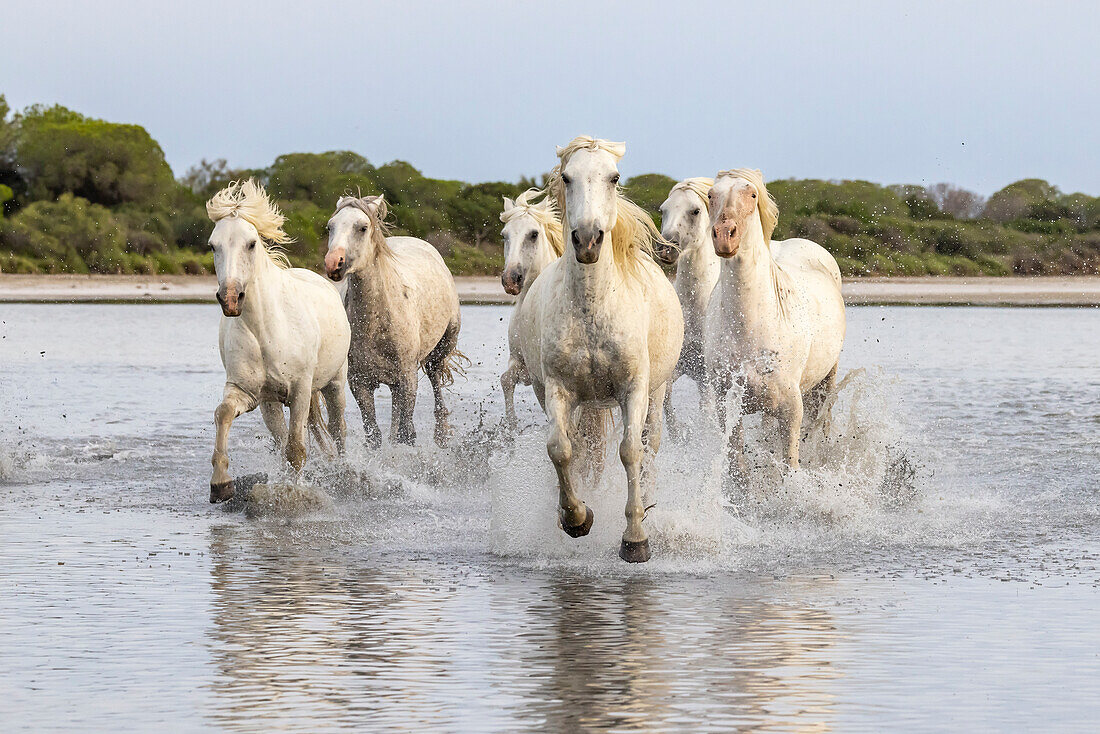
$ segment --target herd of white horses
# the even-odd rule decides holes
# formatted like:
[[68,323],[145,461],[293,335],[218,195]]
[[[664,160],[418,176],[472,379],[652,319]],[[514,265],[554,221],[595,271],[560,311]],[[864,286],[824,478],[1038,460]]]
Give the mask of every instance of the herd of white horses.
[[[561,147],[546,186],[503,201],[505,264],[501,284],[516,300],[508,332],[509,364],[501,378],[508,426],[515,427],[514,388],[529,383],[550,422],[546,450],[559,478],[559,525],[571,538],[588,534],[595,518],[581,497],[581,484],[600,474],[613,407],[621,410],[620,456],[627,479],[626,524],[619,555],[629,563],[649,560],[648,538],[643,524],[664,417],[674,426],[669,387],[683,374],[698,383],[703,408],[729,433],[728,474],[734,482],[747,479],[742,419],[760,411],[774,419],[785,465],[798,467],[800,442],[813,426],[824,426],[846,327],[840,273],[834,257],[808,239],[771,240],[779,212],[758,170],[734,169],[677,183],[662,206],[660,232],[647,213],[620,193],[618,165],[626,145],[582,136]],[[287,241],[282,217],[261,186],[251,180],[230,184],[207,203],[223,318],[218,339],[227,382],[217,410],[210,502],[227,501],[236,489],[228,470],[227,439],[234,418],[257,407],[294,473],[303,470],[310,431],[326,454],[342,451],[345,439],[345,383],[360,406],[368,447],[382,445],[373,399],[376,388],[385,383],[392,393],[391,443],[414,443],[413,413],[419,370],[426,372],[435,394],[435,442],[444,444],[451,432],[443,390],[462,369],[459,300],[453,279],[437,249],[417,238],[387,236],[387,205],[382,196],[341,196],[328,223],[327,279],[309,270],[291,268],[277,247]],[[727,426],[726,407],[731,390],[741,402],[732,426]],[[658,263],[677,266],[672,284]]]

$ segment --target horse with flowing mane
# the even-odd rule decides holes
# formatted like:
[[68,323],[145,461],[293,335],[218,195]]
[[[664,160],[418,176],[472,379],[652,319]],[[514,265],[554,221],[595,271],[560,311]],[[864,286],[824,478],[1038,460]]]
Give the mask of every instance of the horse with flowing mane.
[[[528,188],[514,200],[504,196],[504,207],[499,219],[504,223],[502,234],[504,240],[505,264],[501,279],[505,291],[516,299],[509,325],[509,365],[500,378],[505,401],[505,425],[513,430],[517,422],[514,404],[514,392],[516,384],[531,385],[531,378],[523,361],[520,343],[531,336],[524,328],[527,322],[521,315],[527,292],[543,270],[563,254],[562,226],[552,199],[543,191]],[[542,194],[541,202],[534,200]]]
[[684,179],[673,186],[667,198],[660,208],[662,224],[661,234],[666,243],[656,248],[657,258],[667,265],[676,264],[674,287],[679,298],[684,318],[684,343],[677,366],[665,395],[665,422],[672,435],[676,425],[671,401],[672,386],[682,374],[691,378],[700,387],[700,402],[704,403],[709,396],[703,388],[705,384],[704,336],[707,306],[718,279],[720,261],[712,245],[707,207],[708,195],[714,180],[704,177]]
[[435,442],[443,446],[451,432],[443,391],[463,369],[460,361],[466,359],[456,348],[461,321],[457,291],[452,275],[437,250],[427,242],[413,237],[387,237],[386,216],[388,209],[383,196],[341,196],[328,223],[329,241],[324,265],[328,276],[335,283],[347,278],[348,283],[344,303],[353,334],[349,358],[349,385],[362,413],[367,445],[373,448],[381,447],[381,434],[375,413],[374,392],[380,384],[389,385],[393,399],[390,441],[413,445],[416,436],[413,420],[419,369],[423,369],[431,382],[435,403]]
[[[350,328],[337,290],[321,276],[309,270],[292,268],[278,246],[291,241],[282,228],[285,219],[260,185],[251,180],[235,182],[218,192],[207,204],[207,213],[215,225],[208,241],[213,250],[218,283],[217,297],[223,312],[219,333],[220,355],[227,374],[223,398],[215,412],[216,436],[209,501],[225,501],[234,495],[234,482],[228,473],[227,441],[233,419],[260,406],[264,421],[292,468],[299,473],[307,457],[307,424],[322,448],[342,450],[345,436],[344,410]],[[328,410],[327,431],[322,422],[319,394],[324,397]],[[288,431],[282,406],[290,407]]]
[[546,448],[559,478],[559,524],[570,537],[586,536],[593,524],[593,513],[578,496],[572,470],[575,441],[597,423],[582,418],[615,406],[622,410],[623,437],[618,450],[627,475],[626,525],[619,556],[630,563],[649,560],[648,539],[644,529],[643,483],[650,484],[653,458],[660,446],[661,406],[668,379],[679,356],[683,338],[683,319],[675,291],[653,259],[653,246],[661,237],[648,214],[621,194],[617,166],[626,146],[581,135],[557,151],[559,162],[551,174],[548,187],[562,215],[563,231],[568,234],[571,250],[548,265],[530,287],[522,311],[531,315],[528,333],[536,336],[521,343],[522,357],[551,425]]
[[725,397],[735,380],[743,387],[741,408],[729,440],[729,476],[743,480],[746,476],[742,414],[762,412],[777,419],[785,462],[793,469],[799,466],[799,444],[804,417],[810,426],[827,407],[845,334],[845,312],[841,289],[841,274],[834,258],[821,246],[807,239],[770,240],[778,219],[778,207],[767,190],[760,170],[736,169],[719,172],[708,196],[709,220],[715,253],[721,260],[719,280],[708,306],[705,350],[708,380],[716,394],[720,420],[725,424]]

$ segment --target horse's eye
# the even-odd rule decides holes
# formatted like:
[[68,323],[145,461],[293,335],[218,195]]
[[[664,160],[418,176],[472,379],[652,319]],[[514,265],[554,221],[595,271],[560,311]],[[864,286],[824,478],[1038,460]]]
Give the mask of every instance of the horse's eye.
[[364,233],[368,232],[368,227],[367,225],[363,225],[359,227],[359,232]]
[[691,213],[693,217],[697,216],[701,213],[699,208],[695,208]]
[[754,192],[751,194],[752,198],[757,198],[757,194]]
[[249,243],[248,248],[250,250],[254,250],[256,246],[256,241],[254,240]]
[[568,185],[572,182],[570,177],[564,174],[562,174],[561,179],[563,183],[563,184]]
[[538,231],[537,230],[533,230],[528,233],[528,238],[533,241],[537,239],[538,235]]
[[617,173],[612,176],[611,180],[612,184],[618,184],[618,183],[620,179],[620,174]]

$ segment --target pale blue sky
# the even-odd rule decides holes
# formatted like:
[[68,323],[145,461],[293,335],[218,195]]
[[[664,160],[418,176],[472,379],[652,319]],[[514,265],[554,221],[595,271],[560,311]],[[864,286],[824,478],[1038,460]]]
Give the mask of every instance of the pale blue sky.
[[283,152],[353,149],[376,163],[405,158],[431,176],[480,181],[539,174],[554,164],[554,147],[581,132],[628,142],[623,174],[659,171],[680,178],[737,166],[761,167],[767,177],[862,178],[885,183],[950,181],[987,193],[1021,177],[1045,177],[1064,189],[1100,194],[1100,58],[1095,39],[1100,7],[1091,2],[652,2],[400,2],[354,3],[208,2],[60,2],[37,0],[4,6],[0,90],[14,107],[57,102],[94,116],[143,124],[162,145],[177,175],[201,158],[224,157],[236,166],[263,166]]

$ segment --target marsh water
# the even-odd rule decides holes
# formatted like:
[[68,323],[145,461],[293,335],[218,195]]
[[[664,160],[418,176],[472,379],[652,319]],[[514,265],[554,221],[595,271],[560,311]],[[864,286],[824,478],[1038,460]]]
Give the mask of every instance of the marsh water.
[[[591,536],[572,541],[555,526],[555,485],[536,404],[528,387],[518,389],[522,431],[511,441],[499,431],[507,308],[465,307],[461,347],[474,361],[450,393],[457,431],[450,448],[431,445],[429,390],[422,379],[416,447],[365,451],[357,408],[349,401],[350,451],[334,465],[313,453],[303,481],[328,493],[334,504],[323,511],[258,516],[207,504],[213,415],[224,380],[215,345],[219,310],[208,305],[2,305],[0,317],[0,726],[4,731],[359,729],[517,731],[638,730],[1095,729],[1100,703],[1100,309],[852,307],[832,430],[805,450],[805,468],[785,477],[750,421],[751,487],[723,490],[719,437],[698,414],[695,387],[685,380],[675,386],[683,433],[666,439],[657,460],[657,505],[646,520],[655,556],[648,565],[625,565],[615,554],[623,524],[623,472],[614,462],[584,495],[597,516]],[[280,473],[281,468],[256,412],[237,420],[231,442],[231,471]],[[388,419],[389,395],[381,390],[380,416]]]

